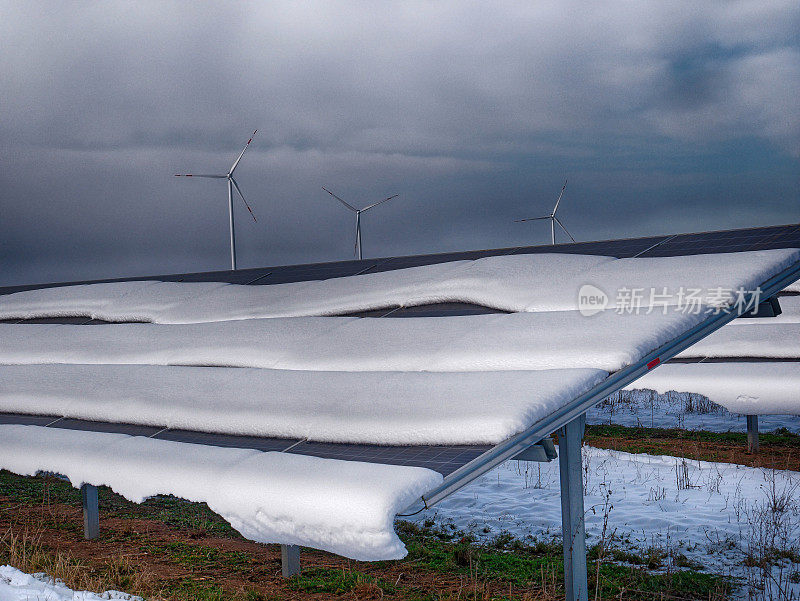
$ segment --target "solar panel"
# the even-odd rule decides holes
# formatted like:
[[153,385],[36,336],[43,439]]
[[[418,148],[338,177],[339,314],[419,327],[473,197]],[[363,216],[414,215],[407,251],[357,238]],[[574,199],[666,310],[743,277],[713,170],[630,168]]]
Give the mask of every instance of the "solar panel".
[[272,268],[269,274],[255,283],[259,285],[286,283],[351,276],[367,271],[378,263],[374,260],[369,261],[350,261],[346,262],[288,266]]
[[390,446],[359,444],[341,444],[313,442],[305,441],[292,448],[287,452],[326,458],[396,465],[424,467],[448,475],[491,448],[491,445],[446,445],[424,446]]
[[323,458],[420,467],[424,467],[447,475],[491,448],[491,445],[414,445],[396,446],[386,445],[329,443],[280,438],[237,435],[203,432],[133,424],[104,422],[49,416],[30,415],[15,413],[0,413],[0,424],[33,425],[81,431],[124,434],[171,441],[221,447],[286,452]]
[[644,238],[585,242],[519,248],[513,254],[517,255],[522,254],[545,253],[564,253],[611,256],[621,258],[634,257],[668,238],[667,236],[657,236]]
[[27,290],[79,284],[125,281],[155,280],[181,282],[219,282],[256,285],[263,285],[325,279],[461,260],[470,260],[490,256],[546,253],[550,252],[614,256],[621,258],[638,256],[647,257],[672,256],[722,252],[734,252],[793,247],[800,247],[800,224],[787,225],[622,239],[533,246],[369,259],[248,269],[233,271],[221,271],[85,281],[14,286],[0,288],[0,295]]
[[[74,325],[106,325],[112,323],[107,321],[95,319],[90,319],[86,317],[52,317],[50,318],[16,319],[6,320],[0,320],[0,324],[51,324]],[[142,323],[140,322],[126,321],[125,323]]]
[[107,433],[114,433],[125,434],[133,436],[140,436],[151,437],[162,429],[158,427],[119,423],[99,422],[80,419],[64,418],[60,418],[47,425],[50,427],[63,429]]
[[351,313],[346,314],[346,316],[379,318],[380,317],[439,317],[505,313],[507,312],[476,304],[452,302],[453,303],[439,303],[407,307],[396,307]]
[[56,318],[39,318],[20,320],[20,323],[37,324],[66,324],[81,325],[89,323],[91,320],[86,317],[60,317]]
[[27,425],[46,426],[56,420],[61,419],[57,416],[35,415],[30,415],[14,413],[0,413],[0,424],[12,424]]
[[213,433],[184,430],[177,430],[163,429],[152,438],[180,442],[234,448],[246,448],[264,451],[283,451],[302,441],[298,439],[290,439],[248,436]]
[[381,260],[371,272],[380,272],[413,267],[465,260],[473,260],[493,256],[512,254],[515,248],[504,248],[506,249],[483,250],[436,254],[428,255],[421,255],[389,258]]
[[[241,270],[135,278],[129,280],[158,279],[166,281],[214,281],[261,285],[286,282],[305,281],[392,270],[415,266],[501,255],[560,252],[628,257],[640,256],[649,257],[718,252],[729,252],[800,246],[800,225],[783,226],[628,239],[425,255]],[[20,423],[103,432],[117,432],[148,436],[160,439],[228,447],[288,452],[323,457],[425,467],[436,470],[446,476],[456,471],[494,447],[477,445],[453,446],[393,446],[322,443],[292,439],[268,438],[166,429],[161,428],[17,414],[0,414],[0,423]],[[499,312],[482,306],[463,303],[438,303],[419,307],[395,307],[353,314],[362,317],[411,317],[464,315]],[[51,318],[34,320],[9,320],[5,323],[47,323],[100,324],[105,322],[83,318]],[[60,284],[1,288],[0,294],[29,289],[56,286]],[[742,358],[738,361],[761,361],[761,358]],[[701,361],[673,359],[673,363]]]
[[156,279],[164,281],[179,282],[220,282],[245,285],[255,281],[263,276],[269,271],[262,268],[256,269],[245,269],[234,271],[219,271],[185,274],[156,276],[150,279]]
[[640,256],[652,257],[675,256],[697,254],[734,252],[760,250],[789,247],[795,245],[800,245],[800,226],[780,226],[737,230],[677,235]]
[[757,357],[738,356],[734,357],[687,357],[673,358],[665,363],[679,363],[683,364],[692,363],[791,363],[800,362],[800,358],[793,358],[781,357],[777,358],[763,357]]

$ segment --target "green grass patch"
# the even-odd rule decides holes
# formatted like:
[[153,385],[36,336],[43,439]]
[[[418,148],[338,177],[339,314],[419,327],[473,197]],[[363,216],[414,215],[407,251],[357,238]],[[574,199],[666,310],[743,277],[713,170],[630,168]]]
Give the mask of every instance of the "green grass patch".
[[289,585],[292,589],[312,593],[324,593],[340,595],[354,591],[364,591],[373,590],[377,593],[379,588],[384,593],[395,593],[395,587],[391,584],[369,575],[357,571],[322,567],[305,569],[291,579]]
[[[98,487],[100,509],[103,516],[157,520],[173,527],[199,530],[219,536],[239,538],[240,536],[224,519],[209,509],[205,503],[189,502],[173,496],[157,496],[147,500],[141,504],[134,503],[115,493],[107,487]],[[65,480],[51,476],[24,477],[2,470],[0,474],[0,496],[7,497],[18,503],[39,505],[54,502],[77,506],[81,505],[80,491]]]
[[5,470],[0,470],[0,496],[7,497],[18,503],[39,505],[48,501],[80,506],[81,502],[80,493],[77,489],[73,488],[70,483],[52,476],[25,477],[17,475]]
[[168,582],[162,592],[162,595],[171,599],[183,601],[232,601],[241,599],[241,595],[234,593],[216,585],[199,582],[188,579],[182,579]]
[[[459,541],[443,540],[440,530],[416,526],[401,528],[401,537],[406,544],[409,552],[407,560],[422,568],[453,574],[460,574],[482,581],[501,581],[517,588],[533,588],[554,581],[559,588],[563,580],[563,551],[559,540],[527,542],[502,536],[484,545],[477,545],[468,536]],[[637,555],[614,547],[606,550],[608,559],[600,565],[600,594],[602,598],[616,598],[620,595],[631,600],[651,600],[655,591],[683,599],[706,600],[731,591],[731,582],[725,578],[698,572],[692,569],[667,574],[651,572],[663,567],[667,559],[667,554],[655,547]],[[595,591],[597,547],[589,549],[589,567],[590,591]],[[634,565],[620,565],[615,561]]]
[[164,544],[144,544],[141,548],[149,553],[168,557],[172,562],[191,569],[204,570],[223,569],[243,573],[248,573],[252,571],[255,565],[255,561],[248,553],[239,551],[225,551],[218,548],[200,544],[193,544],[181,541],[174,541]]
[[238,591],[231,591],[215,584],[200,582],[189,579],[183,579],[168,582],[160,592],[160,596],[179,601],[283,601],[286,597],[279,595],[267,595],[256,590]]
[[[644,440],[673,439],[704,442],[721,442],[741,444],[746,445],[747,437],[746,432],[721,432],[696,431],[673,428],[658,428],[630,427],[615,425],[587,425],[586,430],[586,437],[609,438],[624,438],[634,440]],[[800,448],[800,435],[791,433],[785,429],[779,429],[769,433],[759,433],[759,441],[762,446],[774,445],[788,447]]]

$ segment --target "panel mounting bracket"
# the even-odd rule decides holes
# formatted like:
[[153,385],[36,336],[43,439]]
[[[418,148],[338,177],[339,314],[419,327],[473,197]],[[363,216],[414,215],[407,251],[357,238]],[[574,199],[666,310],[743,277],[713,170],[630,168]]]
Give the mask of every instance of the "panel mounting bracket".
[[740,315],[741,318],[761,318],[776,317],[782,314],[782,310],[777,296],[772,296],[762,301],[755,307]]
[[558,457],[552,438],[546,437],[526,448],[511,459],[545,463],[550,462]]

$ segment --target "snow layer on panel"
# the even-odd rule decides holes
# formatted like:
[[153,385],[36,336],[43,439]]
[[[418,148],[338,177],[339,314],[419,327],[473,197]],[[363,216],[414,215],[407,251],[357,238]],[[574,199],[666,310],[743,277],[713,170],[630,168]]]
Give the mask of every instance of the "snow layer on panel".
[[800,363],[723,363],[667,364],[661,365],[627,387],[627,389],[651,389],[661,394],[671,391],[701,394],[732,412],[754,415],[765,414],[800,415]]
[[393,530],[393,517],[426,491],[442,481],[441,475],[429,469],[335,460],[281,453],[214,447],[114,434],[76,431],[35,426],[0,425],[0,467],[22,475],[33,475],[41,470],[64,474],[76,488],[83,484],[106,485],[133,502],[140,502],[158,494],[170,494],[196,502],[204,502],[246,537],[259,542],[305,545],[360,560],[398,559],[406,555],[405,548]]
[[253,367],[321,371],[475,371],[591,368],[612,372],[624,367],[703,320],[703,315],[681,312],[624,314],[607,311],[588,317],[574,311],[449,317],[364,319],[332,317],[281,318],[178,325],[128,324],[96,326],[0,324],[0,339],[14,341],[0,348],[0,364],[75,363],[183,365]]
[[632,363],[661,344],[675,337],[701,320],[703,316],[677,313],[621,315],[608,311],[586,318],[576,311],[559,312],[525,313],[438,318],[389,318],[356,320],[317,339],[312,347],[294,349],[275,365],[280,368],[358,371],[475,371],[591,368],[612,372]]
[[270,319],[175,325],[123,324],[92,326],[17,324],[0,324],[0,339],[8,343],[0,347],[0,363],[9,364],[63,363],[90,364],[97,363],[120,364],[193,365],[248,367],[272,367],[289,349],[309,347],[315,339],[358,318],[312,318]]
[[[112,321],[137,320],[165,323],[187,323],[268,317],[333,315],[393,306],[406,306],[437,302],[470,302],[510,311],[557,311],[578,309],[579,293],[584,285],[590,284],[599,288],[608,296],[610,308],[620,306],[622,290],[641,290],[641,306],[682,303],[681,291],[700,290],[702,299],[707,302],[714,289],[751,289],[800,258],[800,251],[790,249],[675,257],[623,259],[573,254],[538,254],[489,257],[473,261],[458,261],[384,272],[317,281],[258,286],[209,283],[131,282],[75,286],[22,292],[0,297],[0,319],[79,315]],[[652,298],[651,291],[669,296],[660,300]],[[723,293],[718,302],[729,300],[729,294]]]
[[420,304],[437,298],[437,288],[448,281],[449,274],[471,262],[467,261],[457,261],[383,272],[313,281],[259,286],[228,285],[213,292],[199,302],[185,304],[161,315],[158,320],[163,323],[179,323],[217,321],[231,319],[263,318],[334,315],[407,304]]
[[70,316],[90,316],[91,312],[134,292],[154,285],[154,281],[134,281],[130,282],[118,282],[61,286],[31,290],[0,296],[0,311],[9,318],[65,317]]
[[187,283],[152,281],[131,281],[57,287],[27,291],[0,296],[0,318],[5,319],[15,318],[28,319],[43,317],[68,317],[79,316],[110,321],[158,321],[160,315],[177,306],[184,306],[190,299],[194,303],[202,303],[204,296],[214,290],[228,285],[217,282]]
[[[723,327],[679,354],[678,357],[753,357],[776,358],[800,358],[800,323],[768,323],[764,325],[755,325],[751,324],[734,327]],[[769,318],[762,320],[769,322]]]
[[61,580],[55,580],[42,573],[33,575],[27,574],[9,565],[2,565],[0,569],[0,601],[107,601],[111,600],[124,601],[144,601],[141,597],[114,590],[109,590],[99,594],[88,591],[74,591],[66,586]]
[[[212,283],[124,282],[62,287],[53,289],[26,291],[0,297],[0,319],[58,316],[84,316],[111,321],[150,321],[158,323],[191,323],[254,318],[333,315],[396,306],[408,306],[441,302],[468,302],[510,311],[522,311],[529,303],[531,290],[564,278],[569,278],[599,264],[614,260],[609,257],[546,253],[527,255],[489,257],[472,261],[457,261],[326,280],[258,286]],[[576,304],[571,298],[569,309]]]
[[333,314],[396,306],[408,306],[447,302],[461,302],[477,304],[507,311],[523,311],[528,304],[533,289],[551,286],[558,278],[570,278],[594,266],[615,259],[599,256],[545,253],[529,255],[496,256],[470,261],[437,264],[352,277],[329,279],[308,290],[305,298],[292,299],[290,311],[294,316],[307,315]]
[[538,421],[607,377],[607,372],[587,369],[538,371],[437,373],[425,372],[312,372],[226,368],[204,368],[120,365],[21,365],[0,367],[0,411],[62,416],[73,418],[256,436],[298,438],[332,442],[395,444],[496,444]]
[[[779,249],[746,252],[651,258],[626,258],[602,263],[571,279],[561,280],[549,286],[532,291],[533,300],[527,306],[526,311],[539,311],[577,309],[580,289],[584,284],[599,288],[608,298],[607,308],[617,308],[628,304],[629,291],[641,291],[640,306],[672,306],[686,303],[685,294],[693,290],[700,290],[699,297],[703,304],[709,304],[717,296],[718,307],[736,298],[731,292],[740,289],[753,290],[769,278],[800,260],[800,249]],[[722,289],[722,293],[717,295],[717,289]]]
[[769,325],[793,323],[800,323],[800,296],[782,296],[778,298],[782,312],[779,316],[773,317],[749,318],[738,318],[729,323],[732,325]]

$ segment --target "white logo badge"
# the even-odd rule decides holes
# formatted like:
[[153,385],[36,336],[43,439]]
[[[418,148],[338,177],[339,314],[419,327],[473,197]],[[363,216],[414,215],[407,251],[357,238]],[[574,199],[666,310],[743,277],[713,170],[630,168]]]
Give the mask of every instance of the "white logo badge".
[[588,317],[596,314],[604,310],[607,306],[609,301],[608,297],[604,291],[590,284],[584,284],[579,290],[578,307],[581,314]]

